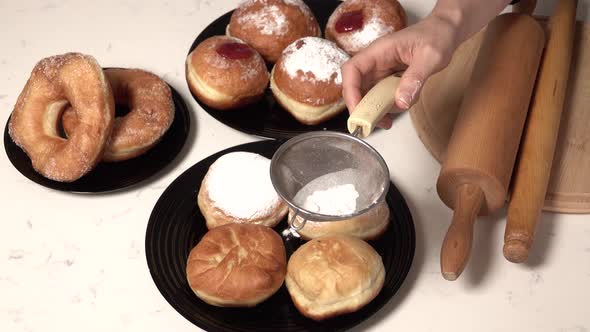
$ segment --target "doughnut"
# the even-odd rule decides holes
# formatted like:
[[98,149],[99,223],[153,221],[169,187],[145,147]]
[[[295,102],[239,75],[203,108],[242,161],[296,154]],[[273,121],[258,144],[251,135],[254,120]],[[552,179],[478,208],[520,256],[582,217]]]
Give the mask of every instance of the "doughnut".
[[291,256],[288,262],[285,283],[292,300],[299,312],[306,317],[319,321],[359,310],[374,299],[382,289],[385,277],[385,269],[380,255],[366,242],[355,237],[342,235],[330,235],[311,240],[298,248]]
[[318,22],[308,6],[301,0],[248,0],[243,2],[232,14],[226,33],[229,36],[237,37],[257,50],[267,62],[274,63],[279,57],[284,48],[299,38],[310,36],[320,37],[321,32]]
[[208,230],[229,223],[237,223],[260,224],[270,227],[274,227],[287,215],[288,209],[286,204],[275,191],[270,178],[270,160],[258,154],[247,152],[231,152],[220,157],[211,165],[202,181],[197,198],[199,207],[206,221]]
[[286,250],[280,235],[267,226],[248,224],[228,224],[208,231],[190,253],[187,262],[186,272],[188,283],[195,295],[207,303],[215,306],[226,307],[252,307],[262,302],[274,294],[283,284],[286,272]]
[[354,55],[382,36],[392,32],[401,30],[407,26],[407,20],[405,11],[401,4],[395,0],[346,0],[339,5],[331,15],[328,20],[325,31],[326,38],[333,41],[350,55]]
[[[138,156],[146,152],[159,142],[170,126],[174,118],[175,109],[170,88],[161,78],[149,72],[138,69],[113,69],[104,70],[107,79],[111,86],[116,104],[123,104],[128,106],[130,111],[124,116],[115,118],[113,129],[108,141],[102,160],[110,162],[127,160]],[[74,107],[65,110],[62,116],[62,125],[67,138],[79,124],[77,113]]]
[[350,57],[334,43],[330,41],[316,37],[304,37],[289,45],[284,51],[272,70],[270,84],[272,92],[278,102],[299,122],[308,125],[315,125],[323,122],[342,112],[346,108],[342,95],[342,86],[341,65]]
[[213,36],[200,43],[188,56],[186,62],[186,74],[189,87],[193,94],[201,101],[210,107],[220,110],[226,110],[233,109],[250,104],[257,101],[263,96],[269,81],[269,74],[265,62],[256,50],[236,38],[224,36]]
[[[12,139],[30,158],[34,169],[40,174],[49,179],[61,182],[73,182],[91,171],[101,159],[109,136],[112,132],[115,105],[110,85],[105,77],[102,69],[93,57],[77,53],[67,53],[42,59],[35,66],[23,90],[19,96],[9,121],[9,134]],[[80,123],[67,139],[60,137],[57,126],[62,112],[68,105],[72,105],[77,111]]]
[[[390,211],[386,201],[384,201],[363,214],[349,219],[334,221],[319,221],[307,220],[302,228],[296,232],[304,239],[308,240],[327,235],[337,234],[354,236],[364,240],[374,240],[381,236],[387,228],[389,221]],[[295,216],[297,225],[304,221],[300,216]],[[289,220],[293,214],[293,210],[289,208]]]

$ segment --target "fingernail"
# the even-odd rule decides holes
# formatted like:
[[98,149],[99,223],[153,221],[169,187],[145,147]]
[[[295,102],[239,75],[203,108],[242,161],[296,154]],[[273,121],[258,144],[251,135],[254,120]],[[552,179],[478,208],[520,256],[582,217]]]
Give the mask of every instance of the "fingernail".
[[417,94],[420,89],[422,84],[420,80],[416,80],[410,85],[411,89],[412,90],[409,89],[400,93],[399,99],[404,109],[408,109],[413,102]]
[[401,105],[405,109],[409,108],[411,100],[412,99],[411,94],[410,94],[406,92],[402,92],[399,96],[399,100]]

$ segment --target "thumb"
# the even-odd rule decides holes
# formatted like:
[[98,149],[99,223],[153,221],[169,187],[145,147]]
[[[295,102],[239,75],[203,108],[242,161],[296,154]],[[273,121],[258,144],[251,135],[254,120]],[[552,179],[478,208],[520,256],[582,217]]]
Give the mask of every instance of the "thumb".
[[426,56],[425,52],[420,52],[414,56],[408,68],[401,77],[400,82],[395,95],[395,99],[396,105],[402,110],[407,110],[415,103],[420,92],[424,84],[429,77],[436,72],[441,62],[436,56]]

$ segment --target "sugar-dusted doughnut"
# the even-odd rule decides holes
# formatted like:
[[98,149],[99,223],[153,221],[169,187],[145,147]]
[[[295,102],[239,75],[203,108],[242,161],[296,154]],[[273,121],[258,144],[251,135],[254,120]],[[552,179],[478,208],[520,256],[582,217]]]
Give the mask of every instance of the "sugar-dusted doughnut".
[[321,32],[318,22],[309,7],[301,0],[248,0],[241,3],[239,7],[234,11],[227,29],[227,34],[242,40],[256,49],[268,62],[273,63],[277,60],[284,48],[297,39],[308,36],[320,36]]
[[258,52],[248,45],[233,37],[221,36],[213,36],[200,43],[188,56],[186,62],[186,75],[189,88],[198,99],[210,107],[220,110],[232,109],[252,103],[260,99],[268,85],[269,79],[269,74],[264,61]]
[[395,0],[346,0],[338,6],[329,18],[325,32],[326,38],[333,41],[349,54],[354,55],[380,37],[389,33],[403,29],[407,26],[407,20],[405,11],[401,4]]
[[231,152],[220,157],[211,165],[202,181],[198,196],[198,205],[206,221],[206,225],[210,229],[229,223],[261,224],[270,227],[274,227],[284,218],[288,210],[287,205],[275,191],[270,178],[270,160],[258,154],[249,152]]
[[309,125],[319,124],[337,115],[345,109],[345,104],[342,97],[342,84],[341,67],[344,62],[349,59],[349,55],[342,50],[333,42],[317,37],[304,37],[289,45],[284,51],[272,70],[270,87],[277,101],[301,123]]

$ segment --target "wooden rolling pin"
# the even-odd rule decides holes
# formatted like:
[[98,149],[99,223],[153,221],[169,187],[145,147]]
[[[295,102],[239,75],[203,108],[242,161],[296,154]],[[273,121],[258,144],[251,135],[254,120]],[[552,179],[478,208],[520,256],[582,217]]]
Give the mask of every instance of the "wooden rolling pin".
[[505,258],[511,262],[520,263],[526,261],[533,240],[536,224],[539,217],[544,203],[552,166],[566,92],[571,60],[575,27],[577,0],[561,0],[557,2],[553,15],[549,21],[547,43],[538,76],[535,91],[524,132],[512,187],[505,233],[503,250]]
[[469,84],[466,90],[448,147],[447,153],[437,183],[437,191],[442,201],[449,207],[454,209],[454,216],[443,243],[441,253],[441,272],[446,280],[455,280],[463,270],[470,254],[473,232],[473,226],[476,216],[490,214],[504,205],[511,176],[545,40],[544,31],[537,21],[527,15],[510,13],[498,16],[488,25]]

